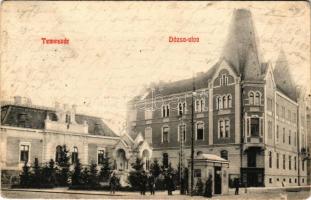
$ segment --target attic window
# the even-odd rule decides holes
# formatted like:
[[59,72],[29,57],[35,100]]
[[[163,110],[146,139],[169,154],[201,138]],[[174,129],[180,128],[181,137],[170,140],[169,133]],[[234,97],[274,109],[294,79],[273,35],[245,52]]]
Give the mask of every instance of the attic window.
[[99,123],[95,123],[94,128],[94,133],[96,134],[100,134],[101,127]]

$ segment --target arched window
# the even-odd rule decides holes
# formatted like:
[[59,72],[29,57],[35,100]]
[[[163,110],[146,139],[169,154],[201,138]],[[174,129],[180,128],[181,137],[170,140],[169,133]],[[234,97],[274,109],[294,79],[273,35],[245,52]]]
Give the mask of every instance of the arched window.
[[98,159],[97,160],[99,165],[100,165],[104,164],[105,154],[105,150],[101,149],[100,148],[97,152],[97,155]]
[[222,99],[223,103],[223,107],[224,109],[227,108],[227,96],[223,96]]
[[202,155],[204,153],[202,151],[198,151],[197,154],[197,156]]
[[56,148],[56,152],[55,161],[59,163],[60,161],[61,163],[62,155],[62,146],[58,145]]
[[149,170],[150,168],[150,155],[148,150],[144,150],[142,154],[144,164],[145,164],[144,168],[146,169],[144,170]]
[[223,109],[222,98],[223,97],[219,97],[219,110]]
[[169,105],[166,105],[166,117],[168,117],[170,113],[170,110]]
[[169,105],[163,105],[162,108],[162,117],[169,117],[169,114],[170,110]]
[[73,150],[71,158],[72,158],[72,164],[76,163],[78,159],[78,149],[75,145],[75,147],[73,147]]
[[232,95],[230,94],[226,97],[228,98],[227,102],[228,100],[228,108],[231,108],[232,106]]
[[182,103],[179,103],[178,106],[178,111],[179,115],[182,115],[183,114]]
[[217,96],[216,99],[216,110],[219,110],[220,108],[220,98],[222,97]]
[[249,92],[249,105],[253,105],[254,103],[254,93],[253,92]]
[[204,140],[204,123],[202,122],[198,122],[196,128],[196,140]]
[[256,105],[260,105],[260,95],[261,97],[260,92],[256,92],[254,103]]
[[65,122],[67,123],[71,123],[71,117],[69,113],[67,113],[66,116]]
[[186,108],[186,103],[184,102],[182,103],[181,101],[178,105],[178,113],[181,117],[182,114],[185,114]]
[[228,152],[229,151],[223,150],[219,153],[221,154],[221,158],[228,160]]
[[273,152],[269,151],[269,167],[272,168],[272,153]]

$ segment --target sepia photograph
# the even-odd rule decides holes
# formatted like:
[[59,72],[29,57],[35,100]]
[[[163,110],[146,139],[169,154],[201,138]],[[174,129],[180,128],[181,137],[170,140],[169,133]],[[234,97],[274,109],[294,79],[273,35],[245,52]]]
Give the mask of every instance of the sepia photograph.
[[21,1],[1,1],[0,14],[0,148],[1,198],[6,199],[167,199],[266,200],[300,200],[311,199],[311,129],[310,2],[303,1]]

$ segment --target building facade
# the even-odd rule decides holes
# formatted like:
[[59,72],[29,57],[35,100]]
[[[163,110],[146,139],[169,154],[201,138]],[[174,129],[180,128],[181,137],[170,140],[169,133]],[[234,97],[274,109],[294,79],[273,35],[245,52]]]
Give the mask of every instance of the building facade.
[[126,179],[130,169],[129,165],[136,157],[140,157],[148,161],[152,154],[152,150],[149,145],[145,142],[141,136],[137,136],[135,140],[127,135],[120,136],[115,133],[105,124],[101,118],[97,117],[79,114],[76,112],[77,106],[70,106],[66,104],[62,105],[56,103],[54,108],[32,105],[29,99],[16,96],[13,102],[1,102],[1,146],[1,180],[2,184],[12,184],[12,179],[18,178],[25,161],[30,165],[34,163],[36,157],[40,164],[48,163],[51,159],[57,161],[64,144],[69,152],[72,166],[78,158],[83,166],[87,166],[94,162],[100,167],[105,157],[109,157],[116,172],[121,177],[121,184],[126,185]]
[[[303,153],[307,148],[306,107],[305,102],[291,78],[288,65],[286,61],[285,53],[281,52],[278,61],[275,66],[261,60],[251,14],[248,10],[240,9],[234,11],[229,34],[222,55],[216,64],[210,67],[208,71],[197,74],[195,78],[160,84],[151,87],[143,94],[136,97],[128,103],[128,132],[133,137],[140,133],[153,149],[153,158],[160,160],[168,160],[176,168],[180,162],[185,166],[189,165],[186,160],[190,158],[191,134],[193,129],[195,156],[204,153],[217,155],[229,161],[228,176],[221,177],[229,180],[225,182],[231,186],[234,178],[239,178],[244,186],[290,186],[307,184],[307,155]],[[195,122],[192,125],[192,114]]]

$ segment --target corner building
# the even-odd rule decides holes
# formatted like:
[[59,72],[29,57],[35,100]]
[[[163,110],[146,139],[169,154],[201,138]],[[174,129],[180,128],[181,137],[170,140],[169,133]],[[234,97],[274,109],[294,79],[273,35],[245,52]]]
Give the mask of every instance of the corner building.
[[150,88],[143,94],[136,97],[129,102],[127,116],[129,133],[133,138],[140,133],[153,149],[153,157],[166,164],[170,162],[175,169],[181,161],[187,168],[187,161],[190,157],[191,139],[191,121],[192,109],[194,113],[194,142],[195,156],[201,153],[215,154],[229,161],[229,171],[227,175],[223,173],[222,178],[228,179],[227,184],[232,188],[234,178],[240,178],[242,185],[249,187],[269,186],[284,186],[305,185],[307,181],[306,161],[308,156],[302,152],[307,151],[306,104],[303,100],[303,95],[292,80],[286,60],[285,53],[281,51],[278,60],[274,66],[269,63],[263,62],[257,47],[257,40],[250,10],[239,9],[234,11],[229,34],[221,56],[216,64],[210,67],[208,71],[197,74],[195,78],[166,83],[161,83]]

